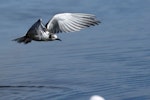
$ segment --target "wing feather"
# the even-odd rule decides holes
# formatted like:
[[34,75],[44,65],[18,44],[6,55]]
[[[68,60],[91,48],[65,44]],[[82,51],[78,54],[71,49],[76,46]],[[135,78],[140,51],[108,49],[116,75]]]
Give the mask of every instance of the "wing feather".
[[52,33],[59,33],[64,32],[68,33],[66,32],[71,32],[78,31],[87,27],[98,25],[101,22],[97,20],[95,16],[91,14],[77,13],[63,13],[61,14],[57,14],[49,21],[48,22],[46,25],[46,28]]

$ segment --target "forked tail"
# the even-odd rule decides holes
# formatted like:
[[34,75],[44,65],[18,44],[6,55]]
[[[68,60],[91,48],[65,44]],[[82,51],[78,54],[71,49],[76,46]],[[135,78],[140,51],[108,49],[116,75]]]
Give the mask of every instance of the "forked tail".
[[31,40],[31,39],[26,36],[22,36],[24,37],[17,38],[12,41],[17,41],[18,43],[22,43],[26,44],[32,41]]

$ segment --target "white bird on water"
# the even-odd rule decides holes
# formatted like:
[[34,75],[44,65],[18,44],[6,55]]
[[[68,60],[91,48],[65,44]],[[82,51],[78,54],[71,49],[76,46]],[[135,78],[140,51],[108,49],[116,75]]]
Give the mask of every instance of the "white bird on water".
[[62,13],[60,14],[56,14],[56,15],[52,17],[52,19],[48,21],[46,25],[45,26],[42,22],[42,19],[40,19],[32,25],[30,29],[27,32],[25,36],[15,39],[13,40],[16,41],[19,43],[25,43],[25,44],[29,43],[33,40],[38,41],[52,41],[57,40],[61,41],[62,40],[58,38],[56,34],[58,33],[65,32],[65,33],[70,32],[78,31],[84,28],[97,25],[101,22],[97,20],[95,16],[95,15],[90,14],[78,13]]

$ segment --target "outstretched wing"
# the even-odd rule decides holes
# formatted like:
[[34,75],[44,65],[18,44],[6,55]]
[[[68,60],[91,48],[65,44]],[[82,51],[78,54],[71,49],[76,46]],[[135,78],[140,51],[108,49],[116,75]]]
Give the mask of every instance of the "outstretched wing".
[[92,26],[97,25],[101,22],[97,20],[95,16],[91,14],[77,13],[63,13],[61,14],[57,14],[46,24],[46,28],[48,29],[50,33],[68,32],[71,32],[78,31],[84,28]]
[[43,24],[42,21],[42,19],[38,19],[40,20],[36,20],[38,21],[34,23],[28,31],[27,34],[30,35],[35,34],[33,35],[38,35],[42,34],[43,30],[44,32],[46,28]]

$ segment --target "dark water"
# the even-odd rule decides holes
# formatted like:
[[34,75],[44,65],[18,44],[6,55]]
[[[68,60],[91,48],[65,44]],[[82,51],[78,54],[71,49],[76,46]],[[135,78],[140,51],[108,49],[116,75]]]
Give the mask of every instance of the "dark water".
[[[0,34],[1,32],[0,41],[0,100],[88,100],[90,96],[95,94],[100,95],[106,98],[106,100],[150,100],[150,27],[150,0],[93,0],[89,1],[85,0],[53,0],[29,0],[31,1],[23,0],[1,0],[0,3]],[[99,26],[93,27],[77,32],[65,34],[59,34],[59,38],[63,40],[62,42],[57,41],[53,42],[33,42],[27,45],[21,44],[11,41],[13,39],[23,35],[28,29],[38,18],[42,18],[45,24],[54,14],[63,12],[79,12],[95,14],[102,22]]]

